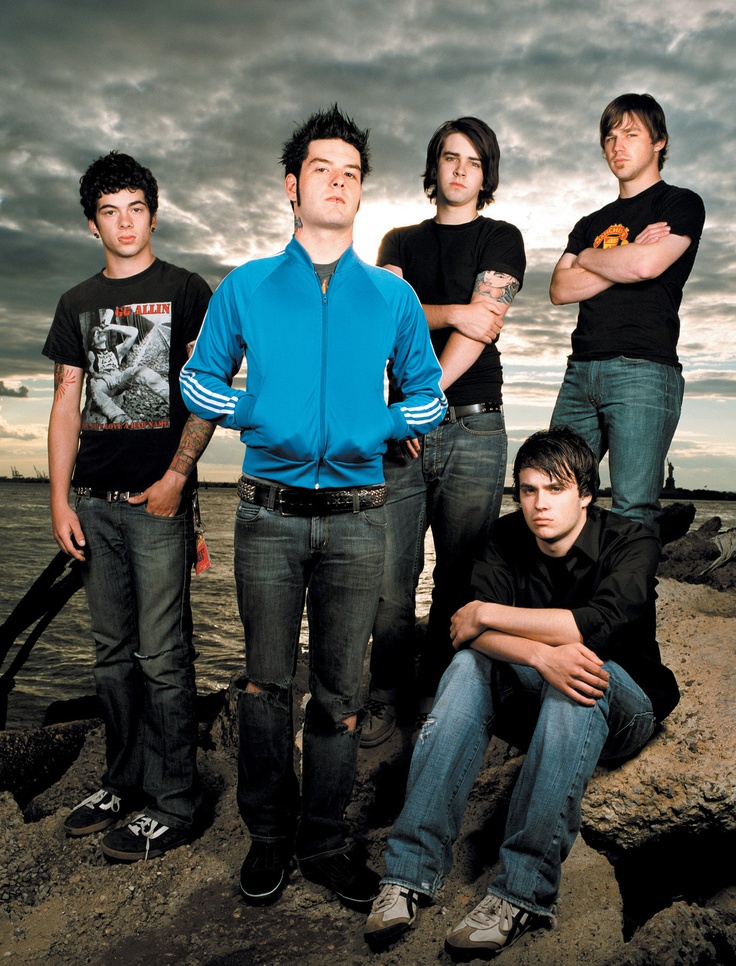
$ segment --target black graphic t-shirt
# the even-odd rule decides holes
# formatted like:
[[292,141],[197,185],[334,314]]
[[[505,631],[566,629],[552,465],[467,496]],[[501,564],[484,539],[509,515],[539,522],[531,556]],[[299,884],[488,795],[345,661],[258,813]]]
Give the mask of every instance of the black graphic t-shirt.
[[179,394],[179,373],[187,357],[186,345],[196,339],[212,292],[202,277],[157,259],[146,271],[126,279],[111,279],[100,273],[67,292],[60,301],[42,353],[55,362],[85,370],[86,384],[80,443],[73,479],[74,485],[104,489],[143,490],[160,478],[167,469],[176,450],[188,413]]
[[701,198],[693,192],[660,181],[632,198],[621,198],[579,221],[569,236],[566,252],[577,255],[586,248],[608,248],[632,243],[640,232],[650,224],[663,221],[669,224],[672,234],[690,237],[688,250],[658,277],[632,284],[616,284],[580,304],[577,326],[572,335],[572,359],[584,361],[624,356],[648,360],[668,365],[679,365],[676,349],[680,330],[679,310],[684,286],[693,266],[703,228],[705,212]]

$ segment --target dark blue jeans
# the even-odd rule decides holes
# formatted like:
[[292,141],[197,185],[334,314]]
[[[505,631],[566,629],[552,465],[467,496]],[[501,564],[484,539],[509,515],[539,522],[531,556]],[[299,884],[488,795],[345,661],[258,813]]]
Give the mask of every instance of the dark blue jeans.
[[418,686],[420,697],[433,697],[440,679],[454,653],[448,637],[451,615],[469,599],[469,583],[476,548],[486,540],[489,528],[500,512],[506,466],[507,441],[502,413],[487,413],[468,416],[454,423],[443,423],[422,438],[421,456],[413,460],[403,457],[397,447],[392,447],[384,459],[384,471],[387,487],[387,550],[379,607],[374,626],[370,668],[371,673],[370,696],[394,704],[400,691],[413,676],[415,629],[415,601],[417,584],[424,565],[424,539],[429,526],[432,530],[436,559],[433,575],[434,588],[425,641],[421,656]]
[[[358,728],[351,731],[345,721],[359,712],[363,662],[376,610],[383,565],[386,526],[384,508],[318,517],[287,516],[241,501],[237,510],[235,526],[235,572],[240,612],[244,627],[247,680],[259,689],[256,693],[242,689],[239,700],[239,756],[238,805],[253,840],[291,843],[295,840],[298,859],[340,852],[346,848],[348,828],[343,816],[352,791],[360,736]],[[294,758],[291,684],[295,674],[305,597],[309,624],[309,698],[304,722],[301,808]]]
[[96,649],[94,676],[106,723],[107,770],[101,785],[115,794],[145,796],[147,813],[164,825],[185,829],[191,827],[198,798],[196,759],[196,692],[189,589],[194,553],[194,535],[190,510],[173,517],[154,516],[144,507],[79,496],[76,508],[87,543],[87,561],[82,569]]
[[569,361],[550,425],[567,425],[578,432],[588,443],[599,461],[608,452],[613,512],[637,521],[657,533],[660,511],[659,496],[664,482],[664,462],[679,420],[684,390],[684,380],[678,368],[644,360],[619,357],[611,359],[583,362]]

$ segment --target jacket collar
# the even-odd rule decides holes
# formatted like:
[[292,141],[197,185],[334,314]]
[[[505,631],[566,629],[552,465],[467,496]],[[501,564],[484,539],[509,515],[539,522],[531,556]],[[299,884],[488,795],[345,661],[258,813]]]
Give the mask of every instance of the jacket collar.
[[[286,247],[285,251],[288,256],[302,263],[312,271],[314,264],[311,258],[301,243],[293,236],[291,240]],[[344,272],[354,267],[360,263],[352,244],[341,255],[334,272]]]

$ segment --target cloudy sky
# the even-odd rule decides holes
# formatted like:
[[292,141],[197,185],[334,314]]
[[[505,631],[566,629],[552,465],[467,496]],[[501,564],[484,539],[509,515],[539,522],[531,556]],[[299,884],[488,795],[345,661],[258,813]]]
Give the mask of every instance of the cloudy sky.
[[[427,141],[440,121],[466,114],[482,116],[496,130],[502,148],[501,181],[496,203],[485,213],[520,226],[530,262],[525,287],[509,313],[501,342],[505,372],[505,407],[512,452],[528,433],[547,424],[564,369],[576,308],[551,306],[547,294],[549,276],[575,220],[615,197],[615,182],[599,152],[596,127],[602,109],[614,96],[629,91],[652,92],[665,108],[671,140],[664,179],[699,191],[708,211],[705,234],[683,303],[680,351],[687,382],[684,413],[670,453],[678,485],[736,490],[736,256],[734,163],[736,14],[732,0],[586,0],[442,0],[119,0],[3,0],[0,24],[0,475],[46,469],[45,434],[52,393],[51,364],[39,354],[59,295],[103,266],[98,244],[88,234],[76,193],[80,175],[94,158],[115,148],[130,153],[153,170],[163,191],[154,249],[161,257],[200,272],[214,287],[233,265],[281,249],[292,231],[278,159],[282,142],[307,114],[334,101],[372,131],[373,173],[367,182],[356,228],[356,249],[370,262],[386,229],[432,216],[419,180]],[[219,429],[203,461],[205,478],[235,479],[243,455],[238,438]]]

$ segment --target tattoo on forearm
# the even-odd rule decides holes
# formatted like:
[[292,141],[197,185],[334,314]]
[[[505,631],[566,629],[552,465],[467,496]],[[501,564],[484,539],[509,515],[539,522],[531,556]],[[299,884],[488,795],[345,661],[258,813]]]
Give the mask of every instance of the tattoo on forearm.
[[512,302],[519,289],[519,282],[511,275],[499,272],[485,271],[477,276],[474,287],[474,293],[481,294],[508,305]]
[[68,371],[67,367],[63,364],[55,363],[54,368],[54,394],[55,398],[62,398],[68,387],[74,384],[76,380],[74,373]]
[[190,475],[198,459],[204,451],[215,429],[215,423],[200,418],[191,414],[182,433],[181,439],[176,453],[169,468],[173,471],[186,477]]

